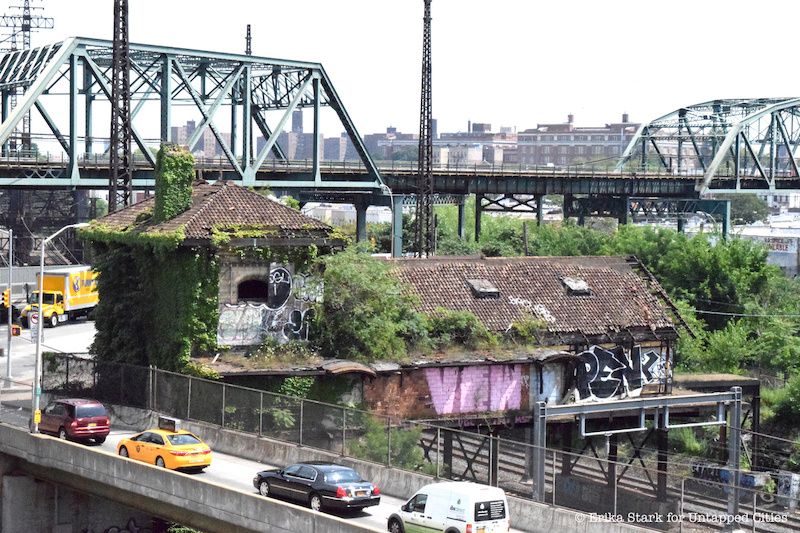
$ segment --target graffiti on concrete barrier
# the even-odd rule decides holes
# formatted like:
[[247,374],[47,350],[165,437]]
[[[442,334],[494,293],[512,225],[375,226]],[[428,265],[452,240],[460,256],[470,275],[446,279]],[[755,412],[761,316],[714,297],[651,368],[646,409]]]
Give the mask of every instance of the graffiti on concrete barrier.
[[432,402],[437,415],[502,411],[520,408],[523,381],[527,379],[523,374],[521,365],[507,365],[497,366],[484,365],[467,367],[445,367],[425,369],[425,375]]
[[[141,527],[137,526],[135,519],[132,518],[128,521],[126,526],[113,526],[103,530],[103,533],[152,533],[152,529],[149,527]],[[93,529],[82,528],[82,533],[94,533]]]
[[613,398],[636,397],[640,394],[643,386],[652,383],[663,382],[666,378],[666,364],[664,355],[653,349],[642,350],[638,345],[629,351],[620,346],[610,349],[606,349],[599,346],[593,346],[578,355],[580,359],[576,373],[576,386],[577,400],[582,401],[604,400]]
[[217,340],[220,345],[237,346],[249,346],[261,344],[265,339],[270,337],[281,343],[293,340],[308,341],[310,325],[314,316],[314,304],[322,301],[322,283],[319,278],[307,273],[292,273],[289,267],[275,266],[271,269],[267,282],[268,294],[266,303],[250,302],[222,305],[220,311]]

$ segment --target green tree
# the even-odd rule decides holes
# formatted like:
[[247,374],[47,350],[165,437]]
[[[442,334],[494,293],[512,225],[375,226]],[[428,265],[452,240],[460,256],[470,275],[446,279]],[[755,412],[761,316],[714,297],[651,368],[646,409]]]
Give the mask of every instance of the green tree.
[[390,264],[372,258],[364,247],[351,246],[346,250],[337,254],[320,258],[324,271],[324,302],[318,306],[315,323],[317,343],[323,355],[364,361],[402,357],[406,352],[406,342],[414,343],[426,337],[427,333],[424,317],[413,310],[418,300],[409,293],[396,277],[389,275]]
[[769,207],[766,201],[754,194],[734,194],[730,195],[720,195],[716,196],[717,199],[726,200],[730,200],[730,216],[733,224],[750,224],[759,221],[763,221],[768,218],[770,211]]

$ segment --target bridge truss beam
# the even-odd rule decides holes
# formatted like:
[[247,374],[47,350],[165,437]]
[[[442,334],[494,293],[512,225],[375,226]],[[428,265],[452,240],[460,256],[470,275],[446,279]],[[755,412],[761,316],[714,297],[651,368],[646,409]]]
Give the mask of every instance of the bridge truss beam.
[[[370,157],[322,64],[131,43],[130,49],[131,125],[132,140],[138,150],[134,155],[135,169],[151,173],[156,163],[152,152],[163,142],[177,142],[196,149],[202,140],[219,146],[224,155],[216,167],[244,185],[294,189],[337,190],[348,189],[382,196],[388,192],[378,169]],[[61,43],[0,55],[0,91],[4,100],[20,86],[26,89],[14,110],[4,106],[0,128],[0,145],[6,146],[14,130],[28,111],[36,110],[41,131],[34,136],[41,152],[45,146],[64,161],[70,187],[101,188],[83,179],[96,177],[84,171],[88,160],[106,162],[110,155],[107,147],[109,138],[108,103],[112,98],[112,42],[103,40],[72,38]],[[277,142],[294,110],[307,110],[313,115],[311,169],[300,167],[292,174],[264,180],[263,171],[269,158],[285,161],[284,148]],[[320,116],[324,111],[341,125],[358,156],[363,171],[344,181],[323,174],[321,165]],[[172,136],[175,119],[194,120],[195,127],[185,139]],[[66,184],[61,178],[48,183],[32,180],[19,186],[56,186]],[[231,124],[235,129],[229,136],[219,129],[219,124]]]
[[800,141],[800,98],[759,98],[715,100],[681,108],[641,126],[627,147],[617,167],[617,171],[644,172],[656,169],[678,175],[696,176],[695,190],[700,194],[719,192],[759,191],[770,192],[800,189],[799,155]]

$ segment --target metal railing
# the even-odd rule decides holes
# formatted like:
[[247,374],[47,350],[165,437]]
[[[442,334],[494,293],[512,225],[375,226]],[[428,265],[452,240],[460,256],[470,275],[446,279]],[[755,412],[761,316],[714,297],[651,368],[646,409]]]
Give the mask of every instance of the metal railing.
[[[502,487],[510,493],[528,498],[541,493],[547,503],[600,514],[618,521],[636,522],[649,528],[648,518],[681,527],[720,529],[734,521],[747,530],[778,532],[800,530],[797,495],[778,496],[752,482],[759,476],[740,470],[740,504],[736,516],[728,515],[728,493],[732,476],[725,464],[705,463],[699,470],[683,456],[671,455],[665,465],[651,449],[637,452],[622,445],[616,461],[594,445],[603,439],[585,440],[587,447],[582,450],[545,448],[544,486],[540,492],[532,483],[532,459],[537,448],[527,442],[390,417],[355,408],[278,394],[151,368],[101,362],[59,354],[46,356],[43,373],[43,391],[50,394],[89,397],[105,402],[151,410],[176,418],[206,423],[398,468],[428,474],[441,479],[470,480]],[[594,455],[585,453],[590,445]]]

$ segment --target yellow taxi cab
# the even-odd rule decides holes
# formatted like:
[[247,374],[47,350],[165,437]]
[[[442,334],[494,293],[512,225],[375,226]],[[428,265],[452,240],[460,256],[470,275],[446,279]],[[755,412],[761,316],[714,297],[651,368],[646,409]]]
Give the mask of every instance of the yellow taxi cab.
[[117,451],[120,456],[138,460],[164,468],[200,472],[211,464],[211,451],[209,447],[193,434],[185,430],[175,430],[155,428],[139,433],[131,437],[120,440],[117,446]]

